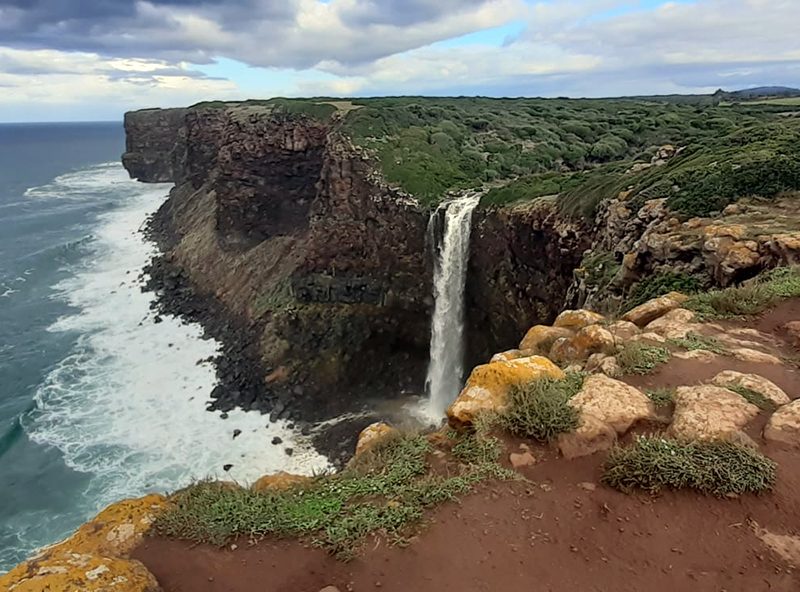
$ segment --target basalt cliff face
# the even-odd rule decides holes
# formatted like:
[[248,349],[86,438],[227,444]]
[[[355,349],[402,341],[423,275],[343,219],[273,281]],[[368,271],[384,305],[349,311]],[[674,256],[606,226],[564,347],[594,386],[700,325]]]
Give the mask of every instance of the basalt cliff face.
[[[224,355],[217,363],[222,384],[215,390],[213,408],[227,410],[237,406],[315,422],[354,409],[365,399],[390,397],[406,391],[421,393],[427,364],[430,328],[432,266],[425,238],[429,214],[416,200],[384,184],[368,156],[337,131],[335,124],[244,105],[231,107],[140,111],[126,114],[127,150],[122,161],[132,176],[144,182],[175,182],[174,189],[149,226],[163,253],[150,267],[150,287],[162,293],[161,307],[202,322],[224,345]],[[573,271],[588,243],[578,224],[560,219],[552,201],[540,200],[531,205],[476,211],[467,289],[469,364],[478,362],[491,352],[512,346],[531,323],[549,321],[562,308]]]

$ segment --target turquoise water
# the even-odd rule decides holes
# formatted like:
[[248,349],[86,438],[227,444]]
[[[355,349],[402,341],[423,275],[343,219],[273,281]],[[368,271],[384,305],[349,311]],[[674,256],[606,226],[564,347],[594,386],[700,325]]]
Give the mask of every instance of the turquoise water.
[[[200,362],[217,352],[217,343],[202,339],[202,329],[168,317],[156,325],[150,306],[152,295],[141,292],[138,276],[154,251],[138,230],[164,200],[170,187],[131,182],[118,162],[125,139],[121,124],[0,125],[0,489],[0,573],[42,546],[55,542],[108,503],[152,491],[164,491],[183,486],[196,477],[224,477],[246,482],[278,469],[309,471],[324,467],[325,461],[296,442],[297,453],[290,459],[268,442],[278,434],[290,443],[294,437],[282,423],[270,425],[260,414],[232,413],[226,421],[204,409],[215,380],[212,366]],[[235,465],[229,474],[221,469],[227,463]],[[234,429],[243,430],[240,437],[232,439]]]

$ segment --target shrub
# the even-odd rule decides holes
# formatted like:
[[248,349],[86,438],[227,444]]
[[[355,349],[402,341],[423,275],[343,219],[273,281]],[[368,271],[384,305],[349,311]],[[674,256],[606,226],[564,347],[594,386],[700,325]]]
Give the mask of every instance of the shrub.
[[688,295],[696,293],[702,289],[702,284],[698,278],[683,273],[669,272],[662,272],[643,279],[632,286],[626,301],[626,309],[630,310],[650,300],[674,291],[680,292]]
[[645,393],[657,407],[664,407],[673,403],[675,393],[675,389],[665,388],[654,389],[646,390]]
[[690,351],[703,350],[712,352],[718,354],[723,355],[727,353],[727,349],[718,339],[693,333],[689,333],[683,338],[673,339],[667,340],[670,344]]
[[670,353],[668,349],[661,347],[648,345],[643,343],[628,343],[622,347],[616,356],[617,361],[621,369],[624,374],[637,374],[642,375],[651,373],[660,365],[667,362],[670,357]]
[[513,388],[510,394],[510,400],[508,408],[499,418],[500,425],[512,434],[545,442],[552,440],[559,434],[572,431],[578,426],[579,418],[578,411],[567,403],[580,390],[584,380],[584,374],[568,374],[566,378],[561,380],[546,378]]
[[632,446],[613,448],[605,464],[602,482],[609,486],[625,492],[641,489],[651,492],[657,492],[664,488],[679,489],[686,488],[718,496],[765,492],[773,487],[776,477],[776,464],[752,448],[728,442],[682,442],[654,436],[637,437]]

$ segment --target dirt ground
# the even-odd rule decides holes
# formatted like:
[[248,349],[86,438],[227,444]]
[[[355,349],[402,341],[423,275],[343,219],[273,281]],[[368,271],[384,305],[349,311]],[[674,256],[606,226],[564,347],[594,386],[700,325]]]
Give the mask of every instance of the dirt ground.
[[[567,462],[545,447],[534,449],[540,462],[522,471],[531,482],[491,484],[456,503],[447,504],[431,512],[407,548],[394,547],[378,537],[370,540],[359,558],[346,564],[296,541],[237,541],[237,548],[220,549],[149,537],[134,553],[158,579],[165,592],[317,592],[328,585],[346,591],[427,592],[560,592],[587,591],[797,592],[800,588],[800,542],[782,558],[758,538],[766,531],[780,535],[800,536],[800,453],[765,445],[762,450],[779,464],[777,489],[768,495],[718,499],[687,492],[626,495],[600,485],[603,454]],[[800,398],[800,372],[796,367],[741,363],[728,357],[709,363],[674,359],[652,376],[631,378],[629,382],[639,387],[688,385],[707,380],[723,369],[757,373],[773,380],[793,398]],[[782,337],[780,328],[786,321],[800,319],[800,301],[785,303],[751,326]],[[762,417],[748,430],[757,442],[767,417]],[[781,346],[786,356],[798,354]]]

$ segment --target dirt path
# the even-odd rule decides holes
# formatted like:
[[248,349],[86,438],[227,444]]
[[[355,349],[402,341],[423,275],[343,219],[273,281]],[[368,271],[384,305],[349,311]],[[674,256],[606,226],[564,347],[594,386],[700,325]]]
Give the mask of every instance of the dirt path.
[[[524,471],[530,482],[487,486],[456,504],[448,504],[431,513],[428,522],[407,548],[394,547],[379,539],[372,539],[359,559],[344,564],[322,551],[287,541],[238,542],[238,548],[222,550],[156,538],[149,538],[134,554],[158,578],[165,592],[316,592],[329,585],[342,591],[435,592],[564,592],[585,591],[646,592],[800,591],[800,562],[795,572],[787,561],[772,552],[758,537],[759,527],[781,535],[800,536],[800,453],[764,446],[763,451],[779,463],[778,484],[772,494],[721,500],[685,492],[666,492],[658,496],[622,494],[599,485],[603,454],[567,462],[545,447],[535,451],[543,459]],[[796,367],[746,363],[723,357],[709,363],[674,359],[652,376],[629,379],[636,387],[677,386],[705,381],[725,369],[760,374],[778,384],[793,398],[800,398],[800,371]],[[800,319],[800,301],[785,303],[750,326],[782,338],[780,327],[788,320]],[[763,418],[753,423],[752,436],[759,441]],[[785,356],[796,355],[783,341],[778,347]]]

